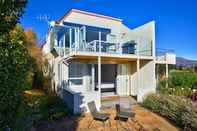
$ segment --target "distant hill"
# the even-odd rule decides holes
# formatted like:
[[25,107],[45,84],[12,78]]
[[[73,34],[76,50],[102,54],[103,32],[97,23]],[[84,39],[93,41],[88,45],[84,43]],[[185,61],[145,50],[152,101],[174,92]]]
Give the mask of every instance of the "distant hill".
[[197,65],[197,61],[195,60],[191,60],[181,57],[176,57],[176,66],[177,66],[181,67],[179,66],[186,67],[191,67]]

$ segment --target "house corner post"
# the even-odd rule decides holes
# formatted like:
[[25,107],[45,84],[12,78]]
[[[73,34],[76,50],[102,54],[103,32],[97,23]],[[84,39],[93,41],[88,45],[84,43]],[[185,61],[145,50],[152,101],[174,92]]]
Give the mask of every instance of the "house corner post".
[[168,81],[169,73],[168,75],[169,69],[168,68],[168,64],[166,62],[166,81],[167,79],[166,84],[166,88],[168,88]]
[[[137,45],[137,61],[136,62],[137,66],[136,64],[137,68],[137,101],[142,101],[141,99],[142,95],[141,97],[140,87],[141,89],[140,84],[140,56],[139,52],[140,54],[139,47],[139,43]],[[139,42],[139,40],[137,41]]]
[[101,57],[99,55],[98,60],[98,90],[100,94],[101,92]]
[[101,32],[99,32],[99,50],[98,63],[98,85],[100,96],[101,94]]
[[95,68],[94,64],[91,64],[91,68],[92,76],[92,90],[94,90],[95,86]]
[[141,98],[140,93],[140,61],[138,57],[137,62],[137,101],[140,101]]

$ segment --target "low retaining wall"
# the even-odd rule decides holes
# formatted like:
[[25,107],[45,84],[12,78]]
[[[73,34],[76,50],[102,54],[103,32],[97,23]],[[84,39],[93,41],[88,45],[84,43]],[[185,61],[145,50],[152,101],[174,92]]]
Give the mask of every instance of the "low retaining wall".
[[99,94],[101,94],[97,91],[85,92],[86,93],[79,92],[75,92],[69,89],[62,89],[62,96],[61,94],[62,99],[66,102],[70,110],[72,110],[73,113],[76,114],[83,112],[89,112],[88,105],[87,107],[87,103],[91,101],[95,101],[96,106],[98,110],[100,110],[101,104],[101,99]]

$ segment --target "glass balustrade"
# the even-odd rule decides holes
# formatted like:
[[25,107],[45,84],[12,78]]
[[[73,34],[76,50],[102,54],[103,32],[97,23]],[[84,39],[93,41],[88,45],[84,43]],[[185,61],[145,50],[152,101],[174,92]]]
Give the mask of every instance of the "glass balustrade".
[[55,49],[57,53],[61,56],[65,56],[69,54],[69,53],[80,52],[90,52],[114,54],[122,54],[122,55],[126,54],[130,54],[144,56],[152,56],[152,41],[142,38],[141,38],[137,40],[132,40],[124,43],[116,42],[117,37],[113,35],[113,40],[112,40],[108,37],[112,35],[108,32],[109,33],[103,32],[93,31],[88,28],[84,26],[81,27],[54,27],[50,38],[51,48]]

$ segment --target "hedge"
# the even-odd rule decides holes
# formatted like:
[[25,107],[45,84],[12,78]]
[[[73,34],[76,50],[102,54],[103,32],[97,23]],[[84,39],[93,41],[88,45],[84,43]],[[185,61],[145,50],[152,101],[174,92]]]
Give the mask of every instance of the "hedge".
[[193,93],[197,91],[197,73],[193,72],[183,71],[171,71],[170,74],[169,78],[164,80],[160,81],[157,88],[160,93],[165,94],[169,94],[181,96],[189,96]]

